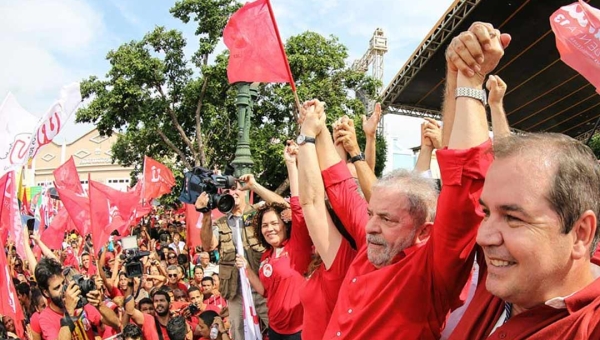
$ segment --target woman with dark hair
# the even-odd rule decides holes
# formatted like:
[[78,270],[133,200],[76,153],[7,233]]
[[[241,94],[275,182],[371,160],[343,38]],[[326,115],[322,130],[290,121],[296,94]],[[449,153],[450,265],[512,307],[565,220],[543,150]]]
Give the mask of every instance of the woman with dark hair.
[[[298,197],[298,171],[296,165],[297,146],[289,140],[284,155],[290,181],[291,200],[290,198],[291,212],[287,205],[277,203],[267,204],[259,208],[253,219],[253,226],[258,239],[267,250],[263,254],[258,275],[251,270],[247,270],[248,279],[256,291],[267,298],[267,302],[269,321],[269,340],[289,340],[301,339],[301,332],[303,320],[303,310],[300,300],[300,290],[304,283],[304,275],[311,260],[312,243],[305,225]],[[245,259],[238,255],[236,262],[237,268],[248,267]]]

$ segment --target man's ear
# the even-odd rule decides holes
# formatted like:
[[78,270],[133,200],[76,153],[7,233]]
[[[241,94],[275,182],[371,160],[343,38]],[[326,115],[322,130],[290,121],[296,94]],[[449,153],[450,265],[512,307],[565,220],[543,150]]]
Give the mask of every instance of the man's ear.
[[596,227],[597,219],[594,212],[590,210],[586,210],[575,223],[571,232],[574,240],[572,258],[577,259],[585,258],[590,255],[590,248],[592,247],[596,232]]
[[426,222],[418,228],[415,239],[415,244],[420,244],[426,242],[429,238],[430,237],[433,225],[433,222]]

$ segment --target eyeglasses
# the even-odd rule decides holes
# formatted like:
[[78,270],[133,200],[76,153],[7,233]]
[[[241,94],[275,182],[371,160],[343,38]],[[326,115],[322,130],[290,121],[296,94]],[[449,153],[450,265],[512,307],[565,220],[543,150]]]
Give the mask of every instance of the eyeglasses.
[[168,256],[168,259],[174,259],[177,257],[175,256]]
[[179,275],[175,274],[168,274],[169,277],[176,277]]

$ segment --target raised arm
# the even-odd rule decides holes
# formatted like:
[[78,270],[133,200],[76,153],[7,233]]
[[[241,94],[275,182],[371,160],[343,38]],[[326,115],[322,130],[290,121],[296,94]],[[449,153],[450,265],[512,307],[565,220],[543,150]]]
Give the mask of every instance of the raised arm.
[[23,236],[24,246],[26,258],[28,264],[28,268],[30,273],[34,273],[35,272],[35,268],[37,265],[37,260],[31,248],[30,243],[29,231],[27,227],[23,227]]
[[442,132],[439,123],[433,119],[429,118],[425,118],[425,120],[421,126],[421,141],[420,152],[414,170],[420,173],[429,173],[431,164],[432,154],[434,149],[440,149],[442,144]]
[[502,138],[510,135],[510,129],[504,109],[503,104],[503,100],[507,87],[506,83],[498,76],[490,75],[486,84],[486,86],[489,92],[489,103],[491,115],[492,129],[494,138]]
[[[356,241],[357,247],[359,247],[366,242],[366,237],[364,228],[368,220],[367,203],[359,194],[357,190],[358,188],[348,169],[346,163],[342,162],[335,150],[334,144],[328,129],[323,129],[316,138],[316,147],[319,164],[328,199],[333,209],[352,238]],[[323,103],[317,100],[312,100],[306,104],[307,106],[314,105],[317,112],[325,112]]]
[[[372,186],[378,181],[372,169],[367,163],[365,158],[361,156],[360,148],[357,141],[355,129],[353,121],[345,117],[344,118],[338,128],[334,133],[334,139],[343,145],[355,167],[361,189],[367,202],[370,200]],[[356,157],[359,157],[358,161]]]
[[[324,198],[324,185],[319,166],[315,143],[306,143],[299,146],[298,159],[299,157],[298,168],[300,189],[300,203],[302,207],[302,211],[308,231],[317,251],[321,257],[326,269],[330,268],[336,256],[342,241],[342,236],[333,224],[326,209]],[[328,129],[325,126],[325,116],[323,112],[321,116],[315,112],[315,106],[307,107],[305,118],[300,132],[305,135],[318,137],[322,133]]]
[[40,247],[40,251],[41,250],[43,255],[49,258],[59,261],[59,260],[51,249],[50,249],[42,242],[40,237],[38,233],[34,233],[34,235],[32,235],[32,238],[36,244]]
[[[449,142],[448,150],[439,150],[437,156],[442,176],[443,185],[438,202],[438,207],[429,248],[435,286],[446,294],[450,308],[458,308],[460,293],[469,276],[472,267],[473,251],[477,230],[483,216],[480,212],[478,200],[481,193],[486,172],[493,158],[490,152],[491,143],[488,134],[488,126],[483,102],[476,98],[459,96],[456,100],[456,111]],[[503,46],[507,46],[506,36],[501,41],[500,33],[487,25],[475,24],[472,32],[463,32],[451,42],[447,55],[453,60],[461,60],[456,81],[457,86],[479,90],[483,89],[483,76],[495,69],[503,53]],[[473,75],[463,69],[477,61],[480,57],[485,59],[476,66],[481,74]],[[485,50],[481,47],[488,44],[492,47]]]
[[381,103],[376,103],[374,111],[372,115],[367,119],[367,117],[363,115],[362,118],[362,127],[366,137],[365,154],[365,159],[367,163],[373,172],[375,171],[376,159],[376,142],[377,128],[379,124],[381,117]]
[[[218,240],[213,233],[212,228],[212,219],[210,211],[205,211],[207,212],[203,212],[202,219],[202,226],[200,234],[201,238],[202,246],[204,251],[211,251],[217,248],[218,244]],[[195,208],[199,211],[205,208],[208,204],[208,194],[204,192],[198,197],[195,203]]]
[[248,174],[240,177],[239,180],[245,183],[244,184],[241,190],[249,190],[253,191],[256,195],[260,196],[266,203],[279,203],[290,206],[289,205],[284,198],[272,191],[264,187],[257,182],[253,174]]

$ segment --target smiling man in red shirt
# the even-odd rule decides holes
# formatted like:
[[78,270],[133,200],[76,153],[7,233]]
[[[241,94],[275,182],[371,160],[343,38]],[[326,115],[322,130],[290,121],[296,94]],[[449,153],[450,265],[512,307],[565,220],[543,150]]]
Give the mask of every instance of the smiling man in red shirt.
[[[438,339],[449,311],[461,305],[460,294],[469,277],[473,261],[475,234],[482,218],[478,201],[487,169],[492,160],[486,118],[481,89],[473,85],[471,96],[454,99],[458,71],[454,62],[449,62],[449,73],[444,118],[449,150],[439,150],[438,155],[444,186],[439,197],[435,221],[435,189],[433,184],[415,174],[404,171],[395,172],[383,178],[373,186],[371,199],[368,205],[356,191],[356,185],[346,166],[335,153],[334,146],[323,119],[306,118],[301,129],[305,139],[316,138],[315,143],[307,143],[300,147],[316,148],[326,190],[332,206],[355,241],[358,249],[357,254],[342,284],[337,303],[323,339]],[[503,47],[499,39],[488,39],[491,49],[477,71],[485,74],[494,69],[503,53]],[[358,172],[360,166],[366,166],[365,159],[350,153]],[[315,111],[319,116],[324,115],[322,102],[314,101]]]

